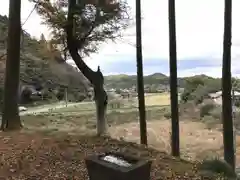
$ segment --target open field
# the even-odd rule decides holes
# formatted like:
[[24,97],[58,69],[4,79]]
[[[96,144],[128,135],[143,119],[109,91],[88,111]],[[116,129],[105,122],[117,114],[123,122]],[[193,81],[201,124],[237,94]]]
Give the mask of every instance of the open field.
[[[7,164],[0,168],[0,180],[2,175],[12,176],[14,174],[15,179],[28,179],[25,177],[30,177],[43,176],[47,179],[59,179],[63,178],[72,179],[86,179],[86,171],[83,160],[86,155],[107,150],[116,150],[125,152],[139,156],[153,159],[152,180],[171,179],[197,179],[193,175],[197,176],[194,169],[194,165],[181,160],[173,159],[166,154],[157,152],[156,150],[148,150],[142,146],[138,146],[134,144],[125,142],[125,141],[139,143],[139,137],[138,108],[135,100],[123,100],[120,108],[109,108],[107,114],[109,136],[116,140],[103,137],[101,138],[93,137],[96,132],[96,123],[95,108],[93,102],[79,103],[66,107],[51,108],[35,114],[26,114],[22,116],[24,128],[17,136],[12,133],[6,134],[0,133],[0,143],[3,145],[0,149],[0,154],[8,153],[0,162]],[[222,155],[222,137],[221,132],[215,129],[208,129],[202,122],[191,122],[191,120],[180,121],[181,151],[181,157],[190,160],[200,159]],[[146,95],[146,109],[149,146],[162,152],[170,152],[170,134],[171,128],[169,116],[165,116],[170,113],[169,104],[169,95],[165,94]],[[238,136],[237,143],[238,149],[236,153],[240,155],[240,139]],[[35,167],[30,172],[29,167]],[[157,100],[153,100],[155,95]],[[54,165],[55,169],[50,168]],[[20,158],[22,163],[18,162]],[[11,146],[11,151],[8,150]]]
[[[62,132],[74,135],[83,135],[87,134],[92,135],[96,133],[96,129],[95,112],[89,112],[85,114],[75,112],[71,113],[70,111],[62,113],[48,113],[34,116],[30,115],[22,118],[25,125],[30,131],[43,131],[49,134],[54,134],[60,132]],[[222,144],[222,135],[220,131],[206,128],[205,124],[199,122],[181,121],[180,124],[181,146],[182,157],[188,159],[203,159],[211,155],[217,156],[221,154]],[[138,114],[136,110],[128,110],[127,112],[114,110],[108,112],[107,119],[109,126],[109,135],[116,139],[139,143],[139,131]],[[170,135],[171,129],[170,120],[165,118],[164,115],[168,108],[156,108],[147,110],[147,117],[148,121],[147,125],[148,131],[148,140],[150,146],[158,150],[170,152]],[[239,149],[240,147],[240,138],[239,140]]]
[[146,95],[145,102],[146,106],[161,105],[170,105],[170,94],[168,93],[151,93],[150,95],[150,93]]
[[[27,115],[22,118],[24,123],[29,130],[42,130],[50,132],[66,132],[69,134],[96,134],[96,120],[94,103],[89,102],[87,103],[80,103],[73,106],[66,107],[55,109],[45,113],[41,113],[37,115]],[[202,159],[209,155],[210,153],[217,156],[221,154],[222,144],[222,136],[221,132],[215,129],[210,129],[200,122],[193,122],[189,119],[180,122],[181,144],[182,157],[186,158],[197,159]],[[169,152],[170,150],[170,135],[171,129],[169,117],[165,115],[170,113],[169,103],[169,94],[162,93],[160,94],[152,94],[146,95],[146,110],[148,130],[149,145],[157,149]],[[128,141],[139,143],[139,130],[137,102],[130,100],[123,100],[122,105],[119,109],[108,109],[107,115],[107,119],[109,127],[109,135],[118,139],[124,139]]]

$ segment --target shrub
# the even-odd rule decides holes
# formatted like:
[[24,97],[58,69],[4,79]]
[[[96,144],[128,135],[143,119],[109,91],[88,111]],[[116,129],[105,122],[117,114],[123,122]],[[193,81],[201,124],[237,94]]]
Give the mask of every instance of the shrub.
[[204,124],[205,122],[205,124],[208,129],[212,129],[216,127],[217,124],[219,124],[219,119],[214,118],[213,116],[207,115],[205,116],[201,119]]
[[204,160],[201,164],[200,162],[198,169],[203,172],[207,172],[209,175],[210,173],[217,174],[221,174],[225,177],[229,179],[229,178],[233,178],[235,179],[237,175],[236,174],[232,167],[224,161],[217,158],[213,158],[215,159]]
[[167,119],[170,119],[171,117],[171,112],[169,111],[164,113],[164,117]]
[[170,119],[171,117],[171,107],[165,107],[161,109],[162,112],[164,117],[167,119]]
[[75,102],[82,102],[86,97],[86,95],[82,93],[74,92],[72,94],[72,98],[74,99],[71,99]]
[[222,115],[222,109],[219,105],[219,107],[214,108],[210,113],[211,116],[216,119],[220,120]]
[[181,101],[179,102],[184,103],[185,103],[190,100],[192,99],[191,96],[191,92],[185,90],[181,95],[180,97]]
[[59,91],[56,95],[57,99],[59,100],[63,100],[65,95],[65,93],[61,91]]
[[210,113],[216,106],[216,105],[212,103],[208,103],[203,105],[200,107],[200,116],[201,118],[207,115],[212,115]]
[[209,115],[205,115],[206,116],[202,117],[201,121],[202,120],[203,122],[210,123],[216,120],[211,116]]
[[240,100],[235,100],[235,106],[240,107]]

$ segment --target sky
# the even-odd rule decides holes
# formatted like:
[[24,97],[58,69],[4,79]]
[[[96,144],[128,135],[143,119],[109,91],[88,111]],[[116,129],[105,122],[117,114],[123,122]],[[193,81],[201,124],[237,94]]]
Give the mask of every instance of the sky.
[[[176,0],[176,21],[177,43],[178,71],[178,76],[189,76],[199,74],[204,74],[216,77],[221,77],[221,70],[223,46],[223,38],[224,0]],[[144,75],[160,72],[169,75],[169,52],[168,19],[168,0],[152,0],[142,1],[142,25],[143,53]],[[124,32],[125,36],[120,40],[115,43],[109,41],[99,47],[99,52],[85,59],[88,65],[95,70],[99,64],[104,75],[115,74],[136,74],[136,50],[134,45],[136,40],[135,33],[135,26],[133,25]],[[232,75],[235,77],[240,77],[240,25],[238,17],[240,17],[240,12],[238,9],[240,6],[240,0],[233,0],[232,53]],[[49,29],[41,24],[41,19],[35,11],[31,16],[23,28],[33,36],[39,38],[42,32],[46,37],[50,37]],[[34,6],[26,0],[22,0],[22,23],[27,17]],[[1,2],[0,10],[0,14],[4,15],[8,15],[9,0],[5,0]],[[134,0],[127,0],[131,8],[131,14],[135,17],[135,4]]]

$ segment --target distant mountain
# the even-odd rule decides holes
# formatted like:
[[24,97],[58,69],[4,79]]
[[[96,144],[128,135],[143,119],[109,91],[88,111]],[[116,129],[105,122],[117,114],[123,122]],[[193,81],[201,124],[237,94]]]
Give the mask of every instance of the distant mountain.
[[168,77],[169,76],[164,75],[166,74],[160,73],[155,73],[151,75],[148,76],[152,78],[160,79]]
[[[105,76],[105,84],[108,89],[114,88],[117,89],[131,88],[135,86],[137,86],[137,76],[135,75],[130,75],[122,74],[120,75],[115,75]],[[155,73],[150,75],[144,76],[144,82],[145,86],[151,86],[153,85],[158,86],[162,86],[158,88],[161,88],[166,89],[169,85],[169,77],[164,74],[160,73]],[[179,86],[183,86],[184,80],[183,78],[178,78]]]
[[[123,74],[119,75],[115,75],[105,76],[105,84],[108,89],[114,88],[117,89],[123,89],[127,88],[127,89],[138,86],[137,85],[137,76],[135,75],[130,75]],[[145,88],[150,88],[166,90],[167,88],[169,91],[169,78],[167,75],[160,73],[155,73],[150,75],[144,76],[144,82]],[[186,80],[193,78],[208,79],[216,79],[214,78],[213,78],[203,74],[199,75],[191,76],[190,77],[178,78],[178,86],[181,88],[183,88],[185,84]],[[219,82],[219,78],[216,78],[217,81],[218,80]]]

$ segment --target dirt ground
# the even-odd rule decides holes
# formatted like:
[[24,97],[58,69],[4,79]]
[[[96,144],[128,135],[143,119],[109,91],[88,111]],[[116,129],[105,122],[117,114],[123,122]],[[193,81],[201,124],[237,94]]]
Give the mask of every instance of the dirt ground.
[[[153,96],[149,96],[147,103],[152,106],[147,106],[148,134],[148,140],[149,146],[155,149],[147,149],[141,146],[135,145],[129,142],[135,142],[139,143],[139,129],[137,108],[124,107],[118,110],[114,109],[108,111],[107,116],[107,120],[109,124],[109,134],[112,138],[119,139],[119,141],[106,138],[94,137],[86,136],[86,134],[96,134],[96,119],[94,106],[89,103],[82,104],[77,106],[58,109],[43,113],[22,116],[25,129],[24,133],[0,133],[0,161],[1,165],[0,170],[0,179],[34,180],[41,179],[66,179],[87,180],[87,173],[84,162],[85,157],[96,152],[102,152],[106,150],[110,150],[121,151],[153,160],[153,165],[151,174],[152,180],[171,179],[177,180],[192,179],[199,179],[191,175],[196,175],[193,164],[185,161],[177,160],[162,152],[170,153],[170,136],[171,128],[170,119],[166,120],[164,115],[168,110],[156,103],[162,102],[169,103],[169,97],[163,96],[158,100]],[[205,123],[186,121],[180,120],[181,157],[188,160],[203,159],[207,157],[222,156],[222,133],[216,129],[207,129]],[[237,141],[237,156],[240,157],[240,138],[238,136]],[[240,163],[240,158],[236,159]],[[150,107],[156,105],[158,107]],[[28,133],[26,134],[26,128]]]
[[[203,123],[196,122],[182,121],[180,123],[180,145],[182,154],[182,157],[189,159],[199,159],[197,160],[208,158],[206,157],[214,156],[218,157],[222,156],[223,144],[221,131],[214,129],[207,129]],[[149,146],[153,147],[159,150],[170,152],[170,143],[171,127],[170,120],[153,120],[147,123],[148,140]],[[123,124],[115,127],[111,127],[109,130],[112,137],[127,140],[125,141],[138,142],[138,144],[140,140],[139,127],[139,123],[126,123],[128,124]],[[240,163],[240,138],[238,135],[236,140],[237,146],[237,163]]]
[[[211,157],[222,157],[223,144],[222,141],[222,132],[214,128],[209,130],[204,123],[188,121],[180,121],[180,132],[181,158],[202,160]],[[31,116],[27,116],[23,118],[25,127],[29,128],[33,131],[39,130],[39,129],[58,132],[62,132],[70,134],[77,134],[96,133],[96,121],[93,114],[87,115],[84,111],[84,115],[77,112],[77,114],[64,112],[63,114],[55,114]],[[112,138],[123,139],[127,141],[139,143],[139,139],[140,137],[139,132],[138,113],[134,112],[129,112],[125,111],[120,113],[114,112],[107,115],[108,122],[110,123],[109,132]],[[147,113],[149,119],[147,124],[148,140],[149,146],[161,151],[170,152],[170,142],[171,128],[170,119],[166,119],[160,115],[163,113],[157,109]],[[237,162],[240,162],[240,137],[237,137]]]
[[182,180],[187,179],[200,179],[196,172],[195,164],[178,159],[173,158],[166,154],[152,149],[148,149],[142,146],[132,143],[128,143],[111,139],[107,137],[79,136],[54,135],[50,136],[43,133],[34,133],[34,134],[15,132],[11,133],[7,132],[0,132],[0,164],[1,162],[0,171],[0,179],[9,180],[58,180],[70,179],[73,180],[87,180],[88,178],[87,172],[85,165],[84,159],[86,156],[111,150],[112,151],[122,152],[134,156],[152,160],[151,180],[176,179]]

